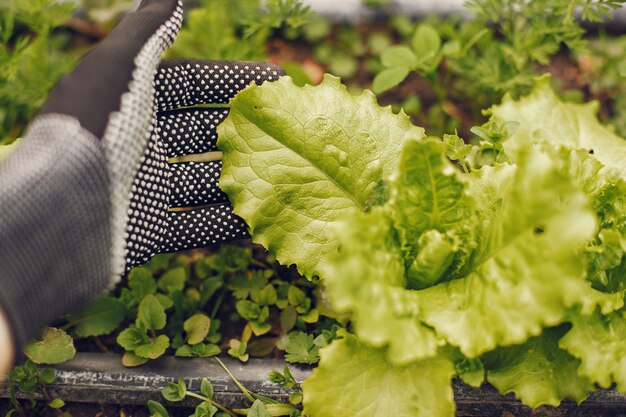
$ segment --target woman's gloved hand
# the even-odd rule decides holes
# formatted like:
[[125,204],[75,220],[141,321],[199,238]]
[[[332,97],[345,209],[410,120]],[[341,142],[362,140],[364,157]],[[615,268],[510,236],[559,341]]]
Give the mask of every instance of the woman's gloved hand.
[[[201,163],[168,164],[168,157],[215,151],[216,126],[227,115],[227,101],[252,81],[275,80],[281,73],[280,68],[266,63],[222,61],[176,60],[159,65],[160,57],[173,41],[181,25],[183,8],[178,0],[143,0],[138,11],[126,17],[102,43],[85,57],[74,71],[61,80],[51,94],[47,103],[32,123],[23,142],[0,166],[0,312],[7,316],[17,348],[34,337],[43,325],[83,307],[93,298],[114,285],[129,268],[147,260],[156,253],[209,245],[246,236],[246,226],[233,214],[225,196],[216,185],[222,164],[218,161]],[[186,211],[170,211],[178,207],[192,207]],[[4,341],[0,339],[0,358]]]

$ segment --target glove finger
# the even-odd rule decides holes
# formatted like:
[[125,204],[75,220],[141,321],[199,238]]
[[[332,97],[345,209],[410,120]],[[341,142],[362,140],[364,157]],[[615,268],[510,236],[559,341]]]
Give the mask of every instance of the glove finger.
[[228,202],[226,194],[220,190],[218,183],[222,165],[221,161],[215,161],[213,162],[194,162],[173,164],[169,166],[170,172],[169,182],[171,191],[170,200],[170,207],[190,207],[209,204]]
[[[72,72],[61,79],[51,93],[40,114],[57,113],[76,117],[82,126],[99,138],[103,137],[111,114],[120,109],[122,98],[137,82],[137,78],[145,75],[150,81],[156,71],[156,66],[162,53],[173,41],[182,23],[182,3],[178,0],[143,0],[138,10],[130,14],[93,50],[86,55]],[[135,97],[136,102],[142,103]]]
[[169,158],[178,156],[208,152],[217,150],[216,142],[217,138],[216,127],[228,116],[228,109],[222,108],[211,109],[203,108],[185,109],[172,112],[160,113],[158,123],[158,134]]
[[248,238],[247,226],[243,220],[234,214],[230,205],[225,203],[186,211],[172,211],[168,212],[166,232],[161,252],[173,252],[196,248],[211,246],[228,241]]
[[279,66],[265,62],[239,61],[214,61],[183,59],[176,59],[162,62],[155,79],[157,110],[162,112],[205,104],[225,104],[241,90],[253,82],[260,84],[264,82],[277,80],[284,72]]

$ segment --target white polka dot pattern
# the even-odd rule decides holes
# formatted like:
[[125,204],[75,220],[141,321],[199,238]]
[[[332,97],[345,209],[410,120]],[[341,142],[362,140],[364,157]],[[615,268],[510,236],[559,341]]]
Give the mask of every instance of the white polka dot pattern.
[[[156,90],[155,106],[160,110],[151,129],[152,135],[143,161],[132,187],[132,194],[128,212],[126,272],[132,267],[143,263],[156,253],[177,251],[191,248],[209,246],[225,241],[247,237],[247,225],[233,213],[226,196],[217,186],[221,170],[221,161],[209,163],[183,163],[168,165],[167,158],[171,157],[216,150],[216,127],[227,115],[228,109],[180,108],[205,104],[225,103],[253,80],[258,83],[268,80],[274,80],[283,74],[282,69],[272,64],[253,62],[175,60],[163,64],[155,78]],[[169,211],[177,207],[193,208],[185,211]]]
[[130,238],[128,225],[131,202],[131,191],[138,190],[145,179],[139,178],[138,173],[145,169],[139,166],[149,163],[150,158],[146,158],[157,145],[151,141],[146,149],[156,115],[153,104],[155,88],[153,78],[163,52],[171,45],[182,24],[182,3],[178,1],[177,6],[168,20],[163,23],[145,44],[134,60],[135,66],[132,79],[128,87],[128,91],[122,95],[119,111],[112,113],[102,140],[106,150],[111,184],[111,193],[112,215],[111,221],[112,247],[111,269],[112,275],[112,286],[117,283],[124,272],[127,255],[127,242]]
[[159,134],[167,151],[168,156],[170,157],[207,152],[217,150],[216,142],[217,138],[216,127],[228,116],[228,109],[185,109],[185,110],[160,114],[158,124]]
[[221,172],[222,162],[220,161],[205,163],[198,163],[194,162],[170,165],[170,182],[171,196],[170,207],[189,207],[208,204],[221,203],[228,201],[226,194],[219,189],[218,182]]
[[161,66],[156,77],[157,101],[158,111],[164,111],[208,103],[226,103],[241,90],[253,82],[260,84],[266,80],[275,81],[283,72],[273,64],[254,62],[226,61],[172,60]]
[[247,226],[244,221],[232,212],[232,206],[225,204],[206,207],[195,210],[169,213],[167,234],[162,251],[167,252],[173,252],[193,248],[212,246],[222,242],[248,237]]

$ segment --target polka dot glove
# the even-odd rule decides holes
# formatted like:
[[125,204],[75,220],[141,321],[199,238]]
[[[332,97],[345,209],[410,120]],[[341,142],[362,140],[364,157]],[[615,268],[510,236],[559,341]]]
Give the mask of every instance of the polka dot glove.
[[[129,212],[130,216],[127,231],[126,269],[143,263],[156,253],[178,251],[191,248],[211,246],[221,242],[247,237],[247,226],[234,214],[225,194],[217,187],[222,165],[216,143],[217,138],[216,127],[228,114],[227,102],[241,90],[253,82],[259,83],[275,80],[283,73],[281,68],[271,64],[258,62],[174,60],[162,63],[155,77],[156,92],[155,103],[157,114],[151,129],[152,133],[146,154],[133,185]],[[169,159],[192,154],[205,154],[212,162],[167,163]]]
[[[272,65],[258,63],[179,60],[159,64],[163,53],[171,45],[182,23],[182,6],[179,0],[143,0],[138,10],[128,16],[94,49],[83,58],[75,70],[61,79],[26,133],[24,140],[0,165],[0,311],[8,318],[16,348],[37,336],[42,326],[84,307],[92,299],[114,285],[131,266],[140,264],[156,253],[208,245],[245,236],[245,226],[232,213],[225,196],[216,186],[221,162],[169,164],[168,159],[175,156],[215,151],[215,126],[226,117],[228,100],[249,83],[276,79],[281,71]],[[183,206],[187,211],[172,211]]]

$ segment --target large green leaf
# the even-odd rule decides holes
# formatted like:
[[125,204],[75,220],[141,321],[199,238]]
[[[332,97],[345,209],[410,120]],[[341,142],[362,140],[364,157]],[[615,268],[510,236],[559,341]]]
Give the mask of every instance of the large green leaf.
[[608,388],[615,382],[619,391],[626,392],[626,311],[621,310],[605,316],[596,311],[590,316],[573,315],[571,319],[573,327],[560,341],[559,346],[581,360],[579,373],[586,376],[604,388]]
[[375,97],[368,91],[357,97],[350,95],[337,78],[327,75],[319,86],[296,87],[288,77],[260,86],[253,85],[231,100],[231,111],[226,121],[220,125],[218,145],[224,153],[221,186],[228,194],[237,214],[246,220],[255,241],[272,251],[283,264],[295,264],[303,275],[310,277],[318,274],[319,265],[337,250],[338,242],[328,234],[328,224],[355,208],[363,210],[375,186],[395,168],[403,141],[409,138],[423,138],[423,129],[413,126],[406,115],[394,115],[389,108],[378,108]]
[[593,391],[593,384],[589,379],[578,375],[577,371],[580,361],[558,347],[558,342],[568,328],[562,327],[546,329],[540,336],[532,337],[522,345],[500,348],[484,356],[483,360],[487,369],[487,380],[502,393],[514,392],[523,403],[534,408],[542,404],[554,406],[558,406],[562,400],[566,398],[581,402]]
[[499,198],[493,200],[496,204],[481,242],[482,252],[475,257],[467,275],[463,278],[444,283],[417,292],[423,320],[451,344],[459,347],[465,356],[475,357],[496,347],[521,343],[531,336],[540,334],[543,327],[562,323],[569,307],[579,305],[589,314],[598,303],[606,313],[620,307],[623,302],[619,294],[605,295],[593,290],[585,280],[585,264],[579,249],[594,236],[596,221],[582,192],[565,176],[561,174],[549,156],[540,153],[520,154],[519,164],[512,178],[506,180],[507,186],[501,189]]
[[400,366],[391,365],[386,360],[387,355],[384,350],[372,348],[359,342],[355,336],[346,334],[343,339],[336,340],[321,350],[321,360],[319,366],[303,383],[304,403],[304,414],[314,417],[339,416],[368,417],[453,417],[455,408],[452,389],[450,385],[454,372],[454,364],[446,357],[437,357]]
[[525,147],[529,141],[564,145],[571,148],[581,148],[592,153],[596,158],[606,166],[615,169],[621,173],[622,178],[626,178],[626,140],[618,136],[611,130],[600,123],[597,118],[598,103],[594,102],[583,104],[569,103],[561,100],[550,87],[550,79],[545,76],[536,81],[535,87],[529,95],[514,101],[508,94],[500,105],[494,106],[490,110],[493,115],[493,119],[499,122],[519,121],[519,127],[515,134],[504,144],[504,148],[508,155],[515,160],[519,150]]

